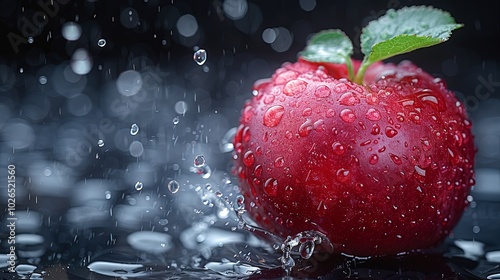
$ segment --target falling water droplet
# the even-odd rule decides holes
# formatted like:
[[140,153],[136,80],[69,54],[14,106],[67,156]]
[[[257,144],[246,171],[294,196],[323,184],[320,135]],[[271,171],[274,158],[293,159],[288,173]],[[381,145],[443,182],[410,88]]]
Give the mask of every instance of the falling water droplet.
[[207,58],[207,52],[203,49],[198,49],[193,55],[193,59],[197,64],[201,66],[202,65],[206,62]]
[[136,182],[135,186],[134,186],[136,190],[140,191],[140,189],[141,191],[143,187],[143,183],[139,181],[137,182]]
[[103,47],[106,45],[106,40],[102,38],[98,40],[97,45],[102,48]]
[[179,122],[180,121],[178,116],[176,116],[175,118],[174,116],[173,123],[175,125],[177,125]]
[[206,161],[203,155],[197,155],[194,159],[194,166],[197,167],[201,167],[205,165],[206,163]]
[[134,123],[134,125],[133,123],[130,129],[130,134],[133,135],[137,135],[138,131],[139,133],[139,128],[137,124]]
[[39,83],[43,85],[44,85],[46,84],[48,80],[47,81],[47,77],[42,75],[42,76],[39,77]]
[[109,191],[105,191],[105,197],[107,200],[111,199],[111,192]]
[[169,191],[174,194],[178,192],[180,188],[180,187],[179,183],[175,180],[171,180],[168,184],[167,186]]

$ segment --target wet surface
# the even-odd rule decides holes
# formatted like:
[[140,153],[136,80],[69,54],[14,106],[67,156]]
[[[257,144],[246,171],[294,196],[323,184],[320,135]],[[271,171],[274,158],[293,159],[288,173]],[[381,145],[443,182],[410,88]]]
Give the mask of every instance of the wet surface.
[[[8,170],[15,170],[15,205],[9,205],[7,188],[0,189],[0,221],[0,279],[299,279],[500,279],[500,113],[500,75],[496,48],[491,42],[500,32],[497,10],[488,3],[434,5],[448,11],[465,25],[447,44],[405,56],[432,74],[442,78],[465,104],[472,120],[478,152],[476,160],[476,182],[470,198],[470,206],[451,235],[438,249],[362,260],[318,251],[309,255],[317,239],[292,246],[287,260],[279,240],[244,223],[236,215],[242,203],[235,177],[231,174],[233,138],[244,101],[252,96],[251,87],[256,80],[267,77],[284,61],[294,61],[309,35],[324,28],[342,28],[356,42],[361,27],[387,9],[423,3],[412,1],[380,1],[369,4],[306,0],[272,3],[268,1],[137,1],[133,2],[103,1],[5,1],[1,2],[2,47],[0,54],[0,162],[2,186],[6,185]],[[272,126],[283,117],[279,107],[269,114],[268,126]],[[15,235],[15,262],[11,263],[10,236]],[[295,264],[288,277],[285,269],[292,260]],[[12,220],[16,218],[14,231],[8,227]]]

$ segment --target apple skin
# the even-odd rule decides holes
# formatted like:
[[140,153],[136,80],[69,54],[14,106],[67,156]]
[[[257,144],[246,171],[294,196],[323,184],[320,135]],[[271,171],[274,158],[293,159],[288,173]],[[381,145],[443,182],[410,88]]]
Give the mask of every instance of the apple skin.
[[[344,65],[310,62],[300,59],[295,63],[285,63],[269,79],[257,81],[253,89],[254,96],[245,104],[234,141],[235,157],[233,172],[238,178],[248,214],[256,224],[283,238],[308,230],[319,231],[328,237],[336,252],[359,256],[386,255],[432,247],[439,244],[450,232],[458,221],[467,205],[467,197],[474,182],[474,161],[475,149],[470,122],[462,105],[441,79],[433,77],[407,60],[396,65],[376,63],[369,67],[364,77],[364,85],[355,84],[346,79],[347,71]],[[359,61],[354,61],[354,67],[359,68]]]

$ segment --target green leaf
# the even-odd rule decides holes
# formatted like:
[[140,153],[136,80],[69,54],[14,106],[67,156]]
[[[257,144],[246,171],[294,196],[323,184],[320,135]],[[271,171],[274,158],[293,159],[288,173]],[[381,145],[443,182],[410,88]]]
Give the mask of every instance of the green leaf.
[[386,14],[378,19],[369,23],[369,25],[363,29],[361,36],[361,49],[365,56],[365,61],[370,64],[396,55],[412,51],[421,48],[438,44],[447,40],[450,36],[452,31],[463,26],[462,24],[457,24],[450,14],[441,10],[430,7],[422,6],[404,7],[398,11],[388,10]]
[[299,54],[306,60],[314,62],[324,62],[344,64],[349,60],[353,52],[353,46],[351,40],[342,31],[335,29],[329,30],[322,31],[312,36],[304,50]]
[[396,11],[392,9],[388,10],[386,14],[378,19],[369,23],[362,31],[361,38],[361,51],[365,56],[358,72],[355,78],[355,82],[361,83],[365,72],[369,65],[375,62],[400,54],[406,53],[421,48],[427,47],[441,43],[449,39],[452,31],[463,26],[462,24],[457,24],[453,18],[449,13],[432,7],[422,6],[413,6],[411,7],[406,7]]
[[322,62],[342,64],[346,64],[347,66],[349,78],[354,80],[354,72],[350,56],[353,54],[353,46],[351,40],[347,37],[345,33],[337,29],[328,30],[322,31],[312,36],[304,50],[300,54],[301,57],[309,61],[316,62]]

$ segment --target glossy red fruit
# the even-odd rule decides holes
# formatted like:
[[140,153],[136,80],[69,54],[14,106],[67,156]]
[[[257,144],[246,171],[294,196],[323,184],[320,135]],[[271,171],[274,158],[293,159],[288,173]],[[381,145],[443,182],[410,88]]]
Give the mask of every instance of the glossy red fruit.
[[[467,118],[465,108],[446,87],[441,79],[433,77],[409,62],[403,62],[398,65],[377,63],[369,67],[364,77],[364,86],[347,81],[347,71],[344,65],[299,61],[292,64],[285,64],[274,73],[271,79],[257,82],[254,86],[254,97],[245,104],[234,141],[236,159],[234,168],[250,217],[260,226],[284,238],[308,230],[316,230],[327,235],[337,252],[361,256],[390,254],[435,246],[447,236],[459,219],[467,203],[467,196],[474,181],[473,167],[475,150],[470,122]],[[354,62],[355,69],[360,62]]]

